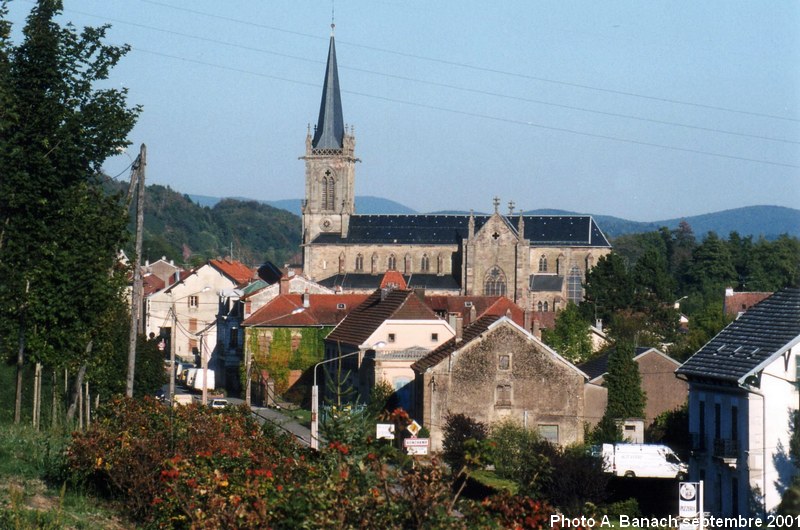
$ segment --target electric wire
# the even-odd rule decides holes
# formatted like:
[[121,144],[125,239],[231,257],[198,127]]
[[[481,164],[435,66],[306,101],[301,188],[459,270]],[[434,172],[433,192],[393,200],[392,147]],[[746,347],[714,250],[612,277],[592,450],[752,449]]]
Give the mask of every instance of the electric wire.
[[[452,66],[484,72],[572,87],[668,103],[676,104],[753,116],[796,122],[800,122],[800,118],[796,118],[771,114],[753,112],[744,110],[648,95],[570,82],[562,81],[515,72],[491,68],[438,58],[425,56],[356,43],[344,40],[338,39],[337,43],[358,48]],[[327,40],[327,38],[259,23],[172,5],[152,0],[139,0],[142,2],[184,12],[269,30],[319,40]]]
[[[796,140],[731,131],[717,128],[700,126],[665,120],[661,120],[627,114],[604,111],[585,107],[564,104],[484,90],[387,73],[368,69],[339,64],[340,69],[353,71],[371,75],[464,92],[517,101],[536,104],[612,117],[628,119],[650,123],[672,126],[768,141],[795,144],[800,145],[800,141]],[[281,57],[293,60],[315,64],[325,64],[325,61],[275,51],[263,48],[224,41],[217,39],[184,33],[143,24],[105,17],[98,17],[92,14],[79,11],[71,10],[72,12],[86,16],[101,18],[108,21],[204,42]]]
[[[502,117],[449,108],[428,104],[403,100],[349,90],[342,89],[341,92],[363,97],[445,112],[460,115],[519,125],[601,139],[643,146],[653,147],[676,151],[741,161],[791,168],[800,168],[800,165],[746,157],[682,147],[673,146],[582,131],[560,127],[550,126],[529,121]],[[136,51],[187,62],[235,72],[307,86],[319,88],[318,84],[249,70],[192,59],[136,47],[131,49]]]

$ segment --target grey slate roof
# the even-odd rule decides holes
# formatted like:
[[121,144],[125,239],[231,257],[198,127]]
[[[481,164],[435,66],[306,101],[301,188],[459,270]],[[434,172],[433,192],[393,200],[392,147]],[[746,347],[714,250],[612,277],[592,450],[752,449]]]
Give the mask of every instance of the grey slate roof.
[[530,276],[529,287],[532,290],[543,292],[561,292],[563,284],[564,278],[563,276],[542,274],[535,274]]
[[800,288],[785,288],[747,310],[742,316],[730,324],[684,363],[676,372],[690,379],[718,381],[723,383],[740,384],[750,375],[757,373],[788,348],[800,341]]
[[319,116],[312,143],[312,149],[343,149],[344,124],[336,58],[334,37],[331,35]]
[[[612,348],[597,356],[577,366],[579,369],[588,375],[590,380],[593,380],[607,373],[608,371],[608,362],[610,354],[613,350]],[[644,353],[653,349],[649,347],[636,347],[634,357],[635,358]]]
[[[341,287],[346,290],[351,289],[376,289],[380,287],[383,278],[383,274],[357,273],[345,273],[334,275],[319,281],[319,284],[332,289],[337,287]],[[444,275],[415,273],[411,275],[403,275],[408,289],[422,288],[429,289],[459,291],[460,287],[457,280],[451,275]]]
[[[404,215],[355,215],[350,217],[348,235],[345,239],[339,233],[321,233],[313,240],[314,244],[457,244],[468,237],[469,215],[426,214]],[[583,246],[609,248],[610,244],[591,216],[585,215],[539,215],[524,217],[524,238],[529,240],[532,245]],[[475,215],[475,231],[479,230],[491,216],[487,215]],[[509,225],[516,233],[517,216],[507,219]]]

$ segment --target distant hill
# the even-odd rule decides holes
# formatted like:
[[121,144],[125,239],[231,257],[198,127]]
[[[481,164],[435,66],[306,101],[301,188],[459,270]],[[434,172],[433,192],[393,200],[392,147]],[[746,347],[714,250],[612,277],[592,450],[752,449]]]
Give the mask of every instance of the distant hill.
[[[356,201],[358,213],[371,214],[413,214],[418,212],[392,200],[371,196],[357,196]],[[283,199],[285,200],[265,201],[258,201],[264,204],[286,210],[298,216],[301,215],[301,199]],[[193,201],[203,206],[207,206],[211,207],[221,200],[220,198],[201,195],[188,195]],[[235,199],[244,201],[253,200],[250,199],[235,197]]]
[[[702,237],[711,230],[722,237],[727,237],[734,230],[743,236],[763,237],[769,239],[774,239],[783,233],[800,239],[800,210],[777,206],[750,206],[700,215],[645,222],[633,221],[613,216],[592,214],[587,212],[581,214],[591,214],[605,234],[612,239],[621,235],[654,231],[663,226],[674,230],[682,220],[688,222],[697,237]],[[361,196],[356,199],[358,214],[413,214],[418,212],[392,200],[369,196]],[[274,201],[261,201],[266,204],[288,211],[299,216],[301,205],[300,198]],[[576,215],[578,212],[553,209],[526,210],[527,215]],[[211,207],[220,202],[219,198],[197,195],[188,195],[197,204]],[[467,214],[469,211],[447,210],[430,213],[443,214]]]
[[[229,255],[253,267],[269,260],[280,266],[289,261],[300,251],[301,219],[290,212],[251,200],[207,198],[204,205],[186,195],[177,192],[168,187],[157,185],[151,185],[146,188],[145,202],[143,256],[145,260],[155,261],[164,256],[179,263],[197,265],[209,259]],[[112,182],[105,185],[110,188],[118,187],[124,194],[125,183]]]

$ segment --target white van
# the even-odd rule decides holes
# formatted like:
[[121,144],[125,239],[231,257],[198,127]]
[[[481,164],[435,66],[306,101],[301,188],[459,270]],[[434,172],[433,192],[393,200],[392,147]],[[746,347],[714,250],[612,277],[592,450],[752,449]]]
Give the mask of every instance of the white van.
[[668,446],[656,444],[634,444],[619,443],[615,444],[603,444],[600,454],[604,462],[604,470],[617,476],[630,477],[675,478],[682,480],[688,475],[688,468]]

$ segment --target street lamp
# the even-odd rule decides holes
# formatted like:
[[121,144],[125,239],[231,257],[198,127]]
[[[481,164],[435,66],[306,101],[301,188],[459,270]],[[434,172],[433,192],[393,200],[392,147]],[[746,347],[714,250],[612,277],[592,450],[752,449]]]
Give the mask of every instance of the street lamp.
[[204,286],[201,290],[176,299],[172,300],[170,311],[172,314],[172,328],[170,340],[170,364],[171,374],[169,382],[170,384],[170,406],[174,407],[176,369],[176,361],[175,357],[176,352],[177,330],[177,321],[176,302],[207,291],[211,290],[211,286]]

